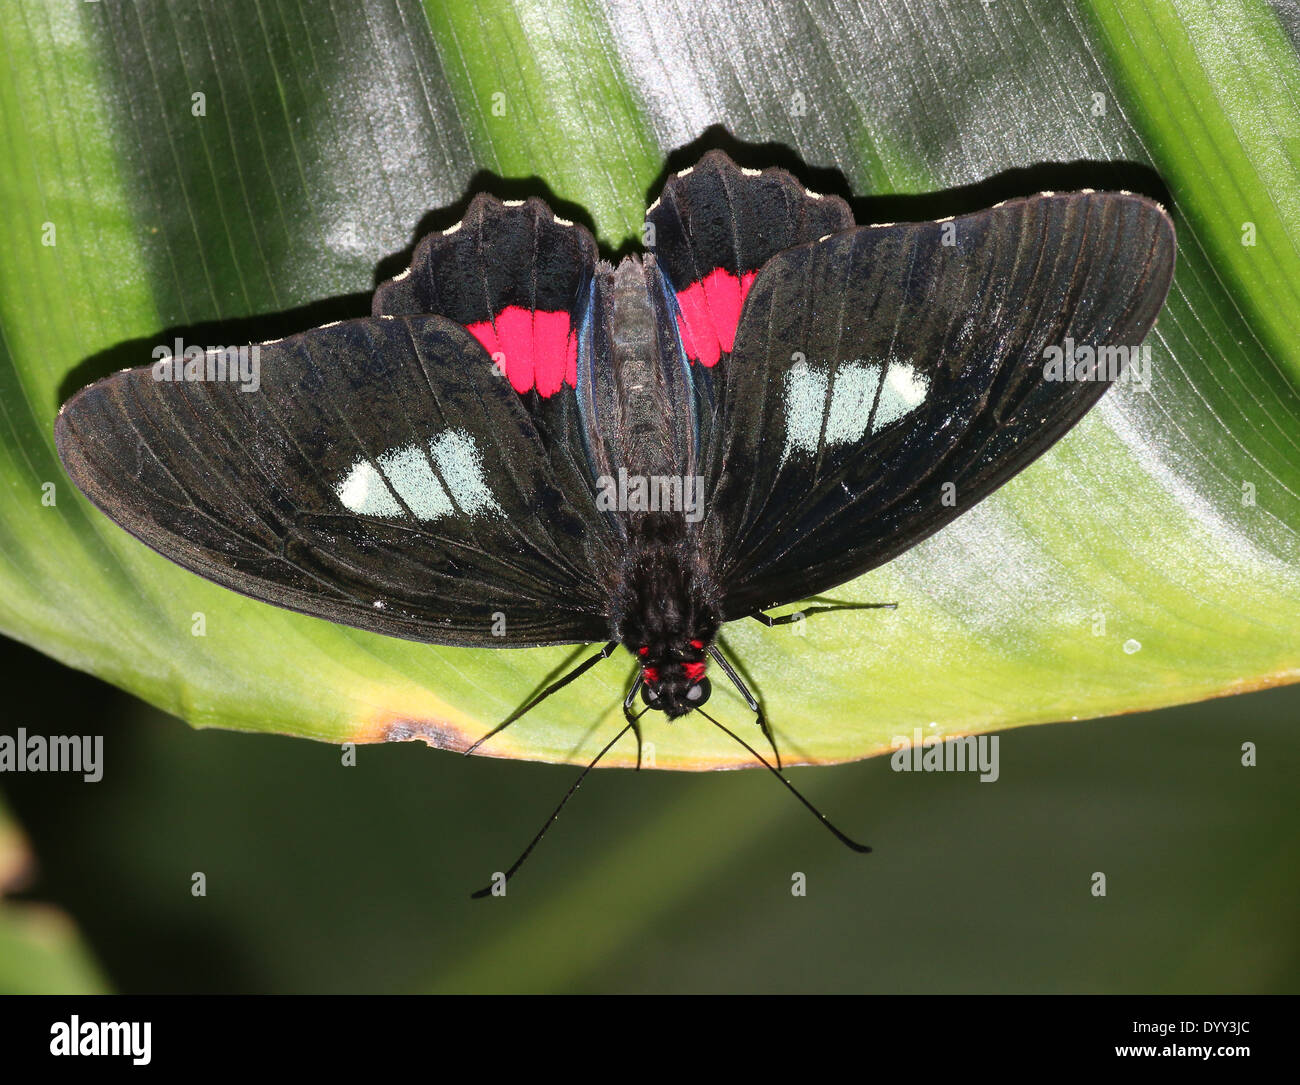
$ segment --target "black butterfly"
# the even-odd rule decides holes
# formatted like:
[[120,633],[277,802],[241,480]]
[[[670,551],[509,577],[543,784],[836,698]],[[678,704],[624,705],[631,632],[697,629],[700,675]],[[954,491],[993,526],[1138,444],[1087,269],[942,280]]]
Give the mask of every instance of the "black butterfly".
[[[623,643],[641,664],[624,704],[628,725],[604,750],[636,726],[634,695],[674,719],[708,702],[710,658],[739,688],[771,742],[760,707],[714,644],[721,627],[814,596],[883,564],[941,528],[1036,459],[1079,420],[1119,374],[1096,360],[1120,358],[1147,335],[1170,287],[1175,249],[1172,221],[1156,203],[1131,193],[1045,193],[946,221],[856,227],[844,201],[808,192],[784,170],[745,171],[714,151],[670,180],[647,214],[648,254],[606,264],[587,230],[556,218],[539,199],[505,203],[480,194],[459,224],[420,243],[409,270],[377,289],[372,315],[260,345],[260,387],[220,379],[211,355],[168,370],[158,365],[117,373],[78,393],[59,414],[57,449],[72,480],[101,510],[162,555],[230,589],[310,615],[411,640],[486,648],[604,641],[602,650],[478,740],[482,742]],[[1093,362],[1053,368],[1050,359],[1083,346]]]

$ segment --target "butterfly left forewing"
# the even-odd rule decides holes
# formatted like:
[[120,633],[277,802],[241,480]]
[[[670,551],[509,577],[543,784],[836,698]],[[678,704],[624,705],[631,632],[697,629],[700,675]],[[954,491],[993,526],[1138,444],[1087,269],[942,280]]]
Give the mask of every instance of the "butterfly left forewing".
[[446,644],[525,645],[602,639],[607,635],[606,599],[599,585],[613,559],[603,520],[593,507],[590,484],[566,455],[552,455],[520,398],[467,330],[441,317],[380,317],[324,327],[259,347],[260,381],[255,389],[213,380],[158,380],[154,367],[123,371],[84,389],[63,408],[55,428],[59,454],[72,480],[102,511],[165,557],[224,586],[270,603],[380,633]]

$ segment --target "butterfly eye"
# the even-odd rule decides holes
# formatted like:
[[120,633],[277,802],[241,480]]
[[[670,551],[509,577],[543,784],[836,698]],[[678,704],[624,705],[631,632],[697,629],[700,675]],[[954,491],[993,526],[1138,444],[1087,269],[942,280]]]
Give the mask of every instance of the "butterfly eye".
[[709,679],[705,677],[689,687],[686,693],[686,699],[693,707],[699,707],[708,701],[711,691],[711,684]]

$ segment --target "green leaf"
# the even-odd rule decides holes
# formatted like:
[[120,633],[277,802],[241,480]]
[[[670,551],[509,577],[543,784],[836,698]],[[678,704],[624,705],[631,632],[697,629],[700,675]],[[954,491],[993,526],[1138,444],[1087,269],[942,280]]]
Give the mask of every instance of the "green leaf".
[[[410,645],[285,613],[214,587],[146,551],[87,505],[61,475],[50,433],[59,402],[95,375],[142,362],[177,334],[204,345],[259,340],[365,311],[374,282],[400,269],[420,228],[449,224],[472,191],[537,192],[592,225],[609,253],[635,239],[643,210],[665,175],[716,142],[740,148],[749,165],[801,162],[814,186],[840,175],[872,219],[943,214],[1042,187],[1167,187],[1181,240],[1175,288],[1153,334],[1150,384],[1120,387],[1048,456],[944,532],[836,596],[899,602],[899,610],[814,617],[797,633],[737,624],[723,638],[762,697],[787,759],[820,762],[863,757],[915,734],[946,735],[1146,709],[1290,681],[1297,678],[1300,361],[1293,336],[1300,231],[1300,59],[1269,7],[1249,0],[887,5],[850,19],[834,4],[500,2],[302,6],[268,1],[238,17],[224,4],[46,4],[17,0],[0,9],[0,119],[8,164],[0,190],[0,629],[200,725],[292,733],[334,742],[416,737],[455,748],[502,718],[577,652],[486,652]],[[584,761],[609,738],[632,661],[603,665],[488,744],[501,756]],[[702,722],[646,720],[658,768],[745,765],[749,756]],[[744,704],[717,683],[718,711],[743,726]],[[636,753],[630,739],[608,761],[627,765]]]

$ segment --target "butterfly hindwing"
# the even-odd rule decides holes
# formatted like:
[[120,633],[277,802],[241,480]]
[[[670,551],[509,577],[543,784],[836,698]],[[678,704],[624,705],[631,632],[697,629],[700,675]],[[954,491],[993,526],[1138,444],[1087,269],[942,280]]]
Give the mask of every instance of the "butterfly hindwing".
[[1130,194],[1081,193],[1026,198],[947,222],[858,228],[783,252],[767,263],[750,292],[727,372],[723,414],[705,454],[706,504],[703,544],[721,585],[726,619],[817,594],[882,564],[948,523],[1029,464],[1074,425],[1110,385],[1107,379],[1049,379],[1051,346],[1137,347],[1148,332],[1170,286],[1174,255],[1173,225],[1158,204]]
[[417,247],[409,270],[379,286],[373,301],[373,315],[440,315],[464,326],[475,336],[520,394],[534,392],[544,400],[575,386],[578,324],[597,257],[595,242],[585,229],[557,218],[542,200],[504,202],[486,194],[473,198],[462,220],[449,230],[428,235]]
[[318,617],[409,639],[456,644],[523,645],[598,640],[608,635],[600,580],[609,566],[611,545],[587,483],[564,455],[551,455],[518,393],[502,378],[473,334],[440,316],[353,320],[254,348],[260,353],[260,388],[246,391],[228,380],[158,380],[155,366],[120,372],[82,391],[62,410],[55,430],[59,453],[71,478],[92,501],[138,538],[184,567],[245,594]]
[[578,340],[598,256],[595,240],[585,228],[556,217],[543,200],[505,201],[481,193],[472,199],[462,220],[446,230],[426,236],[416,247],[409,270],[379,286],[373,300],[373,315],[439,315],[468,328],[520,397],[541,438],[555,456],[567,456],[576,468],[586,461],[575,393]]
[[671,288],[677,307],[676,324],[695,389],[696,413],[704,440],[718,412],[728,363],[745,299],[760,269],[778,252],[854,226],[852,215],[846,203],[837,197],[810,192],[789,173],[776,167],[760,171],[740,168],[722,151],[710,151],[693,167],[669,178],[661,195],[646,214],[646,241]]

